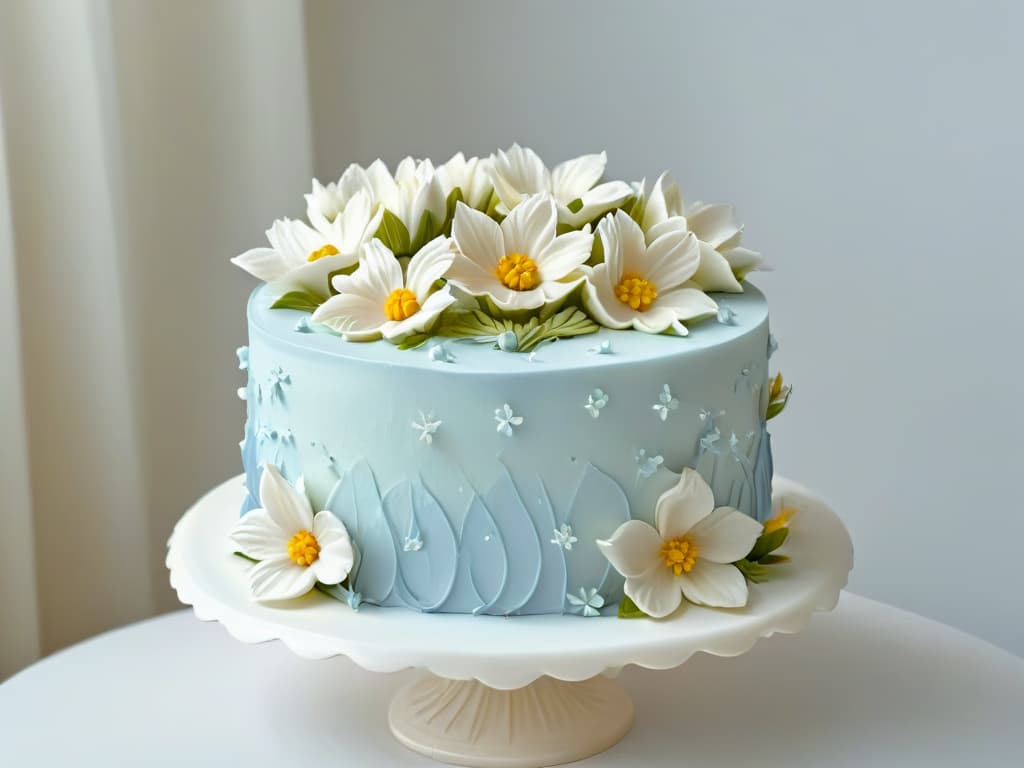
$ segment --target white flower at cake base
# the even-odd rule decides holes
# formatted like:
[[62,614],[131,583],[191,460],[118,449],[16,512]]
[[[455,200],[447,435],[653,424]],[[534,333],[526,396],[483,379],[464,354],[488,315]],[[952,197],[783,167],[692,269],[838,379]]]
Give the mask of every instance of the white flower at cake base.
[[351,341],[367,341],[383,337],[397,344],[410,335],[428,330],[443,311],[455,301],[448,286],[436,290],[435,283],[446,273],[455,257],[449,239],[439,236],[425,245],[409,262],[404,276],[401,263],[380,240],[375,239],[365,245],[360,265],[352,275],[337,275],[332,282],[339,293],[326,301],[313,313],[312,320],[336,331]]
[[413,421],[411,424],[412,428],[420,432],[418,440],[424,442],[429,446],[433,444],[433,436],[442,424],[441,420],[435,419],[432,412],[426,414],[422,411],[419,411],[419,422]]
[[679,228],[670,229],[647,243],[638,224],[624,212],[620,210],[605,217],[597,226],[604,250],[605,262],[590,269],[584,292],[584,302],[594,319],[604,326],[615,329],[633,328],[650,333],[659,333],[671,330],[680,335],[689,333],[682,322],[714,315],[717,311],[717,304],[690,282],[699,264],[699,246],[695,235]]
[[501,311],[529,310],[562,299],[584,279],[579,269],[590,256],[594,236],[586,231],[569,232],[556,237],[556,214],[554,201],[549,194],[538,194],[524,200],[499,224],[485,214],[459,203],[454,218],[452,236],[458,247],[459,253],[447,275],[450,282],[469,295],[486,297]]
[[273,464],[265,464],[260,481],[260,508],[248,512],[239,520],[231,534],[232,540],[242,554],[259,562],[250,570],[251,593],[258,600],[283,600],[300,596],[310,591],[319,582],[326,585],[337,585],[347,577],[354,563],[354,548],[345,525],[328,510],[314,513],[301,481],[295,488],[285,480]]
[[659,397],[659,401],[652,405],[652,409],[658,413],[659,417],[663,422],[667,420],[670,412],[678,409],[679,405],[678,399],[673,396],[669,385],[665,383]]
[[560,164],[550,172],[534,150],[514,144],[509,150],[496,152],[490,174],[494,188],[500,200],[497,211],[506,215],[531,195],[546,192],[552,195],[557,205],[558,221],[578,229],[604,213],[622,204],[634,192],[626,182],[614,181],[599,184],[607,163],[606,153],[584,155]]
[[475,209],[483,210],[489,202],[493,188],[491,177],[492,159],[473,157],[466,159],[462,152],[458,152],[447,162],[435,170],[446,198],[456,188],[460,189],[462,200],[469,206]]
[[596,588],[587,589],[581,586],[578,594],[567,593],[566,598],[571,607],[570,610],[585,617],[596,617],[600,615],[600,609],[604,607],[605,603],[604,597],[600,594]]
[[506,402],[501,408],[495,409],[495,420],[497,423],[496,431],[508,437],[512,437],[514,428],[522,425],[524,421],[524,417],[515,415],[511,406]]
[[373,206],[368,192],[361,190],[349,201],[344,210],[330,222],[324,221],[324,231],[315,229],[301,221],[286,219],[277,220],[266,234],[271,246],[254,248],[232,259],[235,264],[259,279],[268,283],[279,293],[302,289],[325,297],[329,291],[328,276],[331,272],[351,266],[357,262],[360,248],[373,236],[381,217],[372,211]]
[[655,505],[656,528],[640,520],[631,520],[622,524],[608,540],[598,540],[597,544],[616,570],[625,577],[624,591],[640,610],[652,617],[661,618],[673,613],[685,598],[692,603],[714,607],[735,608],[745,606],[748,599],[747,583],[742,573],[733,563],[749,553],[762,531],[762,525],[732,507],[716,507],[712,490],[696,471],[685,467],[677,485],[663,494]]

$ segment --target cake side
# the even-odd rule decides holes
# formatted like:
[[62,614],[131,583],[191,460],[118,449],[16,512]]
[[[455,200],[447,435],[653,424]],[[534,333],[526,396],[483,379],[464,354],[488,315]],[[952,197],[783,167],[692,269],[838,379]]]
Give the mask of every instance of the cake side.
[[765,421],[769,344],[767,304],[756,288],[722,299],[731,319],[697,326],[687,338],[604,332],[544,346],[534,357],[500,353],[483,344],[448,342],[444,359],[429,348],[405,352],[383,342],[360,344],[304,329],[299,312],[272,310],[273,293],[264,287],[255,291],[249,303],[248,424],[242,450],[250,489],[243,512],[258,507],[260,467],[273,463],[292,484],[302,478],[314,508],[331,510],[345,523],[362,556],[350,583],[366,602],[425,610],[511,614],[572,610],[566,596],[593,592],[609,605],[622,597],[623,580],[595,544],[630,518],[653,524],[656,499],[677,483],[683,467],[695,468],[711,485],[716,500],[762,520],[770,513],[771,458]]

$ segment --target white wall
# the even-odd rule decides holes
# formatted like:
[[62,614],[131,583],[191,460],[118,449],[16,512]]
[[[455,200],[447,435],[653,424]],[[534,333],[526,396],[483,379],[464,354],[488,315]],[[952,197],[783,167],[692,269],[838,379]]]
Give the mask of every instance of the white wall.
[[1024,203],[1021,189],[1024,59],[1018,37],[1024,22],[1024,4],[1004,3],[678,3],[403,3],[307,2],[316,172],[322,178],[334,177],[349,161],[394,160],[407,153],[444,159],[457,149],[483,153],[518,139],[553,160],[596,148],[610,151],[610,174],[636,179],[669,167],[690,196],[737,203],[752,246],[763,250],[778,271],[755,280],[768,294],[781,351],[774,359],[796,386],[791,408],[773,425],[778,469],[832,499],[854,534],[858,557],[853,590],[946,621],[1024,655],[1024,601],[1019,592],[1024,513],[1018,478],[1024,470],[1024,418],[1018,393],[1024,384],[1020,287],[1024,266],[1015,219]]

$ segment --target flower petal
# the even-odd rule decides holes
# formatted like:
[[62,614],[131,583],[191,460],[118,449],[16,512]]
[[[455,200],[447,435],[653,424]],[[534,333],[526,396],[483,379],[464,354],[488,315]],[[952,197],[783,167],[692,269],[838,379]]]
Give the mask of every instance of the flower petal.
[[456,259],[456,263],[467,260],[489,274],[494,272],[500,259],[506,252],[502,230],[496,222],[485,214],[468,207],[464,203],[458,202],[453,222],[452,235],[463,258]]
[[596,540],[598,548],[621,575],[628,577],[638,577],[650,570],[653,566],[660,563],[659,554],[664,542],[656,529],[647,523],[640,520],[629,520],[618,527],[608,540]]
[[455,258],[455,253],[452,249],[452,244],[450,240],[442,235],[435,238],[423,246],[418,253],[413,256],[408,265],[406,279],[406,286],[417,298],[420,303],[426,300],[436,281],[445,275]]
[[658,178],[653,185],[651,193],[646,198],[642,226],[645,231],[667,219],[684,215],[684,204],[681,190],[668,173],[664,172]]
[[732,270],[737,276],[741,277],[745,276],[748,272],[761,268],[764,260],[762,254],[742,247],[734,247],[723,252],[722,254],[729,264]]
[[276,221],[266,233],[268,239],[274,249],[278,251],[284,261],[293,268],[308,262],[309,255],[323,246],[327,241],[323,235],[301,221],[284,218]]
[[703,241],[699,243],[699,265],[691,280],[707,292],[726,292],[741,293],[743,289],[733,272],[727,259],[709,244]]
[[296,531],[286,531],[274,520],[266,509],[254,509],[244,515],[235,526],[230,536],[240,552],[246,556],[260,561],[280,557],[287,552],[287,542]]
[[680,586],[670,570],[659,562],[641,576],[626,578],[623,591],[642,611],[655,618],[662,618],[674,612],[683,601]]
[[388,320],[384,307],[384,298],[376,299],[353,292],[339,294],[330,298],[313,313],[311,320],[324,325],[344,335],[346,339],[354,341],[368,341],[379,337],[381,329]]
[[286,264],[280,254],[272,248],[258,247],[249,250],[231,259],[232,263],[241,268],[256,278],[265,282],[271,282],[285,275],[290,270],[290,265]]
[[263,468],[260,483],[260,503],[277,525],[291,536],[301,530],[309,530],[313,523],[313,512],[307,496],[300,493],[284,479],[275,465],[267,463]]
[[733,608],[745,606],[748,600],[748,590],[745,578],[735,566],[698,559],[692,571],[677,577],[684,596],[692,603],[714,607]]
[[541,160],[533,150],[514,144],[506,151],[498,151],[494,156],[490,169],[491,181],[499,198],[508,211],[514,208],[524,196],[550,190],[550,174]]
[[763,529],[762,525],[747,515],[731,507],[719,507],[692,528],[689,534],[697,548],[699,558],[718,563],[732,563],[743,558],[750,552]]
[[257,600],[284,600],[301,596],[309,592],[316,584],[316,576],[312,568],[297,565],[286,556],[285,557],[262,561],[253,566],[250,572],[250,584],[253,595]]
[[608,277],[609,263],[598,265],[591,270],[584,287],[583,300],[587,310],[601,326],[615,329],[628,329],[637,313],[616,297]]
[[545,281],[562,279],[581,266],[589,259],[593,246],[593,234],[583,231],[564,233],[550,241],[535,257],[541,279]]
[[603,151],[598,154],[583,155],[564,162],[555,167],[551,174],[551,190],[556,200],[561,203],[567,204],[582,197],[584,193],[594,187],[602,177],[607,163],[607,155]]
[[555,237],[557,218],[554,201],[547,193],[528,196],[512,209],[500,225],[504,240],[504,254],[520,253],[528,256],[536,261],[539,254]]
[[329,511],[320,511],[315,516],[313,522],[313,533],[320,547],[319,557],[312,565],[317,581],[329,585],[338,584],[347,577],[353,566],[355,559],[354,547],[345,525]]
[[373,239],[363,247],[362,259],[358,270],[359,276],[353,276],[366,282],[373,287],[374,295],[386,297],[393,291],[402,288],[404,284],[401,265],[389,248],[378,239]]
[[458,300],[451,294],[449,285],[440,290],[432,294],[423,302],[419,311],[402,321],[388,321],[381,326],[381,332],[386,339],[398,343],[411,334],[427,330],[439,314]]
[[633,194],[632,188],[623,181],[612,181],[597,186],[583,194],[581,198],[582,207],[574,213],[562,204],[559,209],[559,219],[564,222],[574,227],[580,227],[587,223],[592,222],[605,212],[620,205]]
[[687,213],[687,220],[690,228],[700,240],[706,242],[716,249],[740,233],[741,228],[736,221],[733,207],[725,204],[705,204]]
[[718,304],[699,289],[692,287],[683,287],[658,296],[648,314],[655,309],[670,309],[675,317],[681,320],[692,320],[710,316],[717,312]]
[[656,505],[656,521],[657,529],[663,540],[685,535],[701,520],[710,514],[714,507],[714,498],[712,490],[700,474],[687,466],[682,471],[678,484],[662,494]]
[[[665,293],[689,280],[698,268],[700,260],[699,243],[694,235],[683,227],[666,232],[655,239],[646,248],[641,259],[637,260],[634,267],[627,266],[625,271],[635,271],[655,284],[660,293]],[[634,223],[634,226],[639,233],[639,226]]]

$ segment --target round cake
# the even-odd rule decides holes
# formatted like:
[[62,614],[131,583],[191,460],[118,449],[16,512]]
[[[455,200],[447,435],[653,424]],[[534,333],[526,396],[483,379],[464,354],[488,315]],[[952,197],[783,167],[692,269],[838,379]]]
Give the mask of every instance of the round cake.
[[684,206],[677,188],[665,174],[654,185],[602,182],[604,155],[584,156],[548,171],[530,151],[515,147],[485,159],[456,157],[441,167],[408,159],[391,175],[382,164],[349,168],[339,181],[307,195],[309,223],[281,220],[267,233],[272,246],[247,252],[235,261],[268,283],[253,292],[248,305],[249,345],[238,350],[248,411],[242,453],[248,489],[233,547],[254,561],[252,588],[256,599],[283,600],[315,587],[356,607],[365,604],[430,611],[508,616],[545,613],[669,615],[683,600],[733,608],[746,602],[746,583],[783,557],[769,554],[784,540],[786,514],[772,518],[769,419],[783,409],[789,390],[768,373],[772,350],[766,298],[743,278],[760,257],[739,246],[739,229],[728,206]]

